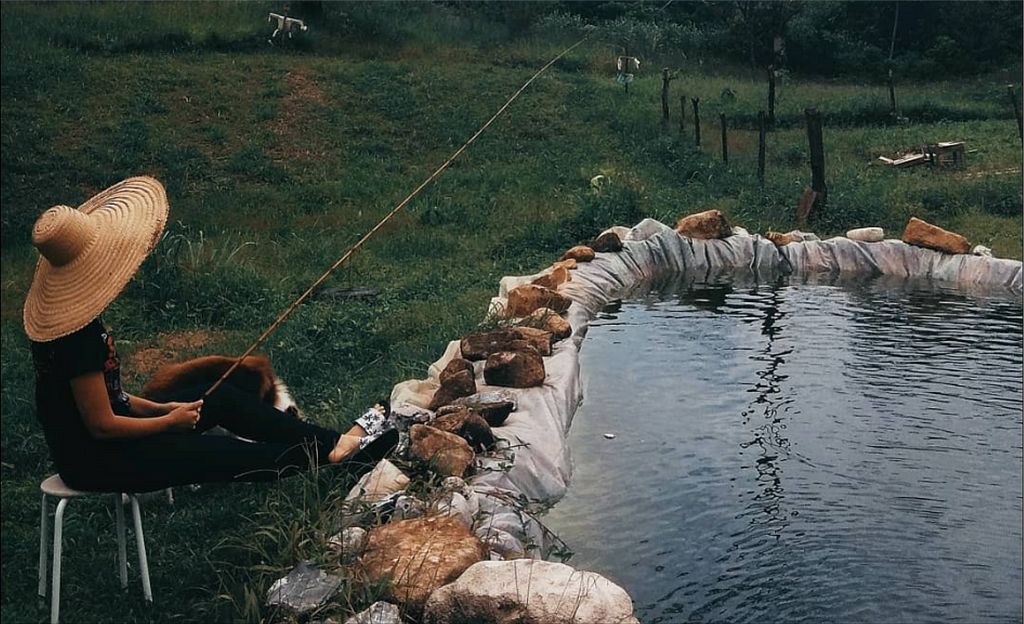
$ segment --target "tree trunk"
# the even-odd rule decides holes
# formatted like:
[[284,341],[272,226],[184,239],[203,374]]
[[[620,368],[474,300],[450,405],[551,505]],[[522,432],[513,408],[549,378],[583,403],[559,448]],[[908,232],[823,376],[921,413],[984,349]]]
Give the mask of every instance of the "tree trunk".
[[768,123],[770,127],[774,128],[775,122],[776,79],[774,66],[770,66],[768,76],[768,100],[767,104],[768,116]]
[[807,108],[805,112],[809,145],[812,179],[811,189],[817,194],[813,206],[820,208],[825,206],[827,199],[827,187],[825,181],[825,160],[824,156],[822,123],[819,111],[815,108]]
[[662,109],[662,123],[667,125],[670,121],[669,102],[669,84],[671,79],[669,75],[669,68],[663,68],[662,73],[662,79],[663,81],[661,97]]
[[701,144],[700,121],[699,112],[699,98],[692,98],[691,100],[693,108],[694,120],[694,135],[695,145],[699,147]]
[[720,116],[722,151],[722,162],[728,164],[728,140],[727,119],[725,114],[721,112]]
[[766,116],[764,111],[758,111],[759,138],[758,149],[758,176],[759,184],[763,187],[765,179],[766,136]]

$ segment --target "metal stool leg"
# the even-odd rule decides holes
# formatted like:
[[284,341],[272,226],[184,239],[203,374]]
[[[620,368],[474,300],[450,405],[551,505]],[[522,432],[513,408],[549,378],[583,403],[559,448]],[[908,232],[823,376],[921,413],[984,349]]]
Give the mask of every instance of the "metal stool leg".
[[63,517],[64,511],[68,503],[69,499],[61,498],[56,509],[54,523],[54,536],[53,559],[51,606],[51,624],[57,624],[59,620],[59,610],[61,575],[61,564]]
[[38,596],[46,598],[47,583],[46,578],[47,573],[48,529],[48,505],[47,496],[44,492],[42,495],[41,512],[40,529],[40,546]]
[[123,494],[117,492],[114,496],[115,500],[116,529],[117,533],[118,549],[118,558],[121,588],[126,588],[128,583],[125,526]]
[[153,600],[149,574],[148,563],[144,538],[140,510],[137,497],[133,494],[129,494],[132,510],[138,556],[144,596],[147,601],[152,602]]

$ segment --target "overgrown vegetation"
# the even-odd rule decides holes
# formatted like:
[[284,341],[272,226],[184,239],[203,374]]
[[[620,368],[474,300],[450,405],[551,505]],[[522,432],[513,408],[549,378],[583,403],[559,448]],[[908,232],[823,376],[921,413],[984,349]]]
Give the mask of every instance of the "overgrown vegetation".
[[[970,67],[992,68],[1013,59],[1015,73],[979,75],[922,46],[950,46],[936,38],[965,3],[900,3],[941,18],[925,42],[899,41],[901,124],[889,118],[886,93],[863,58],[837,56],[855,36],[868,56],[883,43],[888,3],[806,4],[789,23],[789,71],[780,78],[776,130],[769,134],[767,184],[756,183],[756,114],[766,98],[760,43],[751,69],[738,24],[711,18],[738,6],[728,3],[673,3],[662,12],[636,3],[333,4],[305,7],[312,31],[292,45],[268,45],[267,3],[187,3],[3,4],[2,15],[0,233],[3,243],[0,377],[2,418],[2,618],[13,621],[45,620],[49,611],[35,596],[39,480],[53,470],[34,414],[33,374],[19,314],[36,259],[28,237],[34,219],[51,204],[73,204],[130,175],[153,174],[169,188],[172,220],[159,247],[106,317],[117,332],[131,391],[160,363],[206,353],[238,353],[302,290],[458,146],[577,29],[591,23],[601,34],[563,60],[531,87],[500,121],[327,284],[376,287],[379,297],[358,301],[314,297],[286,322],[264,348],[313,420],[342,427],[401,380],[419,376],[450,341],[479,323],[501,276],[539,271],[566,246],[586,241],[610,224],[630,225],[649,215],[670,223],[683,214],[716,207],[752,231],[792,229],[797,197],[809,181],[802,110],[817,105],[824,113],[829,206],[810,226],[824,236],[871,224],[898,233],[912,214],[958,231],[1005,257],[1022,258],[1021,146],[1005,89],[1008,77],[1019,83],[1020,32],[1001,21],[1017,48],[978,36],[974,21],[949,35],[970,60],[969,35],[986,54]],[[155,500],[143,504],[157,604],[145,606],[134,586],[122,596],[117,584],[111,510],[100,502],[74,502],[65,532],[64,612],[69,621],[204,621],[266,618],[259,604],[272,577],[323,543],[322,508],[344,490],[343,484],[296,479],[276,485],[182,488],[173,509]],[[966,172],[895,170],[876,165],[875,158],[941,140],[967,140],[973,152]],[[645,63],[628,95],[614,81],[613,62],[624,46],[644,51]],[[676,126],[679,94],[701,98],[704,146],[692,146],[692,116],[682,136]],[[660,125],[660,78],[651,67],[680,67],[673,89],[672,125]],[[732,121],[729,165],[718,160],[717,115],[724,111]],[[871,76],[866,82],[810,79],[800,69],[834,77],[861,68]],[[860,32],[848,16],[873,14],[880,25]],[[913,73],[912,52],[942,71]],[[833,53],[813,54],[814,37],[829,36]],[[338,611],[360,608],[373,596],[355,594]],[[996,13],[1017,11],[1020,3],[985,3]],[[935,83],[923,78],[956,73],[963,77]],[[589,181],[599,173],[611,182],[598,190]]]

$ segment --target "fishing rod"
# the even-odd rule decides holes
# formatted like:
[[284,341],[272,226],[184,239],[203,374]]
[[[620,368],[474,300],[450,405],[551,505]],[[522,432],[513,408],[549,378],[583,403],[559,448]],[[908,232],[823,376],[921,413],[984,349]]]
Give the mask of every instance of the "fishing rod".
[[433,181],[489,127],[529,85],[556,62],[574,49],[583,44],[590,36],[586,35],[577,42],[564,50],[553,58],[528,79],[464,144],[355,244],[351,247],[300,296],[253,342],[222,376],[202,395],[204,399],[211,395],[300,304],[356,251],[396,214],[402,210],[415,196]]

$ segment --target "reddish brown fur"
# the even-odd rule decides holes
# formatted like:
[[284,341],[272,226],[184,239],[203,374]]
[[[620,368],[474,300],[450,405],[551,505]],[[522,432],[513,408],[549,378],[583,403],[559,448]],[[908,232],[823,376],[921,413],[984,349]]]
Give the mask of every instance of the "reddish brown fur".
[[[195,385],[213,385],[233,364],[237,358],[222,356],[204,356],[184,362],[161,367],[144,387],[141,393],[147,398],[159,401],[167,400],[175,391]],[[266,403],[273,405],[276,399],[275,375],[269,359],[261,354],[248,357],[228,379],[230,383],[245,391],[253,393]]]

